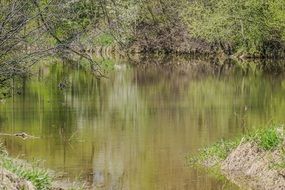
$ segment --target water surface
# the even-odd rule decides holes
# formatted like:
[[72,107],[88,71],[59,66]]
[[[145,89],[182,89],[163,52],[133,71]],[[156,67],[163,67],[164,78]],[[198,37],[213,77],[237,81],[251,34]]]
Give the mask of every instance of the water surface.
[[[66,172],[67,176],[74,178],[79,177],[92,183],[95,189],[120,190],[177,190],[188,189],[195,190],[238,189],[226,180],[217,179],[207,172],[187,167],[185,157],[189,154],[195,154],[198,149],[208,145],[222,138],[229,139],[241,134],[254,127],[264,126],[271,121],[283,123],[285,110],[285,81],[283,77],[260,74],[245,74],[232,66],[223,67],[207,62],[200,63],[196,61],[185,63],[181,66],[179,61],[173,63],[153,64],[142,62],[138,64],[130,64],[126,61],[115,62],[114,70],[110,71],[107,79],[98,79],[88,72],[75,65],[56,63],[39,67],[33,78],[21,81],[22,91],[21,95],[16,95],[0,104],[0,131],[6,133],[24,132],[41,138],[24,140],[14,137],[1,137],[11,155],[30,160],[45,160],[45,166],[58,171]],[[62,82],[66,83],[66,88],[61,89],[57,86]]]

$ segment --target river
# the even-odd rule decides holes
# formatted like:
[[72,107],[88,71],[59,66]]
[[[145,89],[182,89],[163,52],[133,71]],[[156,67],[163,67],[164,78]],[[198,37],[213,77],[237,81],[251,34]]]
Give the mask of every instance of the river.
[[[20,82],[22,92],[0,103],[0,132],[5,133],[11,133],[24,132],[40,138],[24,140],[20,138],[2,136],[1,140],[12,156],[19,157],[30,161],[37,160],[44,161],[44,166],[63,173],[68,177],[75,179],[87,180],[95,189],[118,190],[196,190],[239,189],[226,180],[220,178],[209,172],[187,166],[186,156],[197,153],[198,149],[211,144],[221,139],[229,139],[247,132],[253,128],[266,126],[271,122],[283,123],[285,119],[285,78],[278,75],[265,74],[261,72],[250,72],[246,69],[229,64],[224,67],[205,61],[194,61],[182,62],[174,59],[169,63],[152,63],[144,60],[136,64],[125,61],[115,61],[106,78],[98,79],[88,72],[76,65],[64,64],[60,62],[38,66],[31,78]],[[64,83],[64,88],[59,88],[59,83]]]

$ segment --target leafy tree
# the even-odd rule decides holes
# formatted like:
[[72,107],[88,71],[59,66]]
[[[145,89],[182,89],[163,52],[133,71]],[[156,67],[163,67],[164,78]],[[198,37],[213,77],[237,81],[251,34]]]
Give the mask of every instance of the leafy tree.
[[195,37],[205,39],[210,42],[219,43],[223,45],[228,44],[229,48],[234,48],[235,50],[252,54],[256,54],[264,56],[269,55],[274,51],[274,55],[285,52],[278,52],[283,45],[284,47],[284,22],[285,18],[284,13],[285,2],[281,1],[266,0],[262,1],[256,0],[240,0],[236,1],[232,0],[210,0],[208,1],[196,1],[190,2],[186,9],[184,19],[188,25],[191,35]]

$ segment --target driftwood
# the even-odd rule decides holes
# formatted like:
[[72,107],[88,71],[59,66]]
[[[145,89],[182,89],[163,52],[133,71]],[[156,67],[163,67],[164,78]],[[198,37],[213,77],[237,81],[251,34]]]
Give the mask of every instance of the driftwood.
[[6,133],[0,133],[0,136],[12,136],[19,137],[25,140],[26,139],[35,139],[40,137],[33,136],[28,134],[24,132],[19,132],[17,133],[12,134]]

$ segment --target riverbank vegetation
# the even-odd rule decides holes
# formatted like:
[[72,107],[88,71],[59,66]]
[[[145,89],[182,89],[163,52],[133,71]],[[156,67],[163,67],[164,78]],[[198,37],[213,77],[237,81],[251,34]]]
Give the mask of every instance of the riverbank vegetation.
[[218,43],[221,49],[229,54],[244,54],[247,56],[272,58],[277,57],[284,57],[285,23],[284,25],[285,15],[285,3],[282,1],[275,1],[269,0],[265,1],[247,0],[231,1],[233,0],[225,0],[219,1],[214,0],[210,1],[197,1],[191,2],[186,15],[190,15],[185,17],[188,21],[189,31],[195,37],[204,39],[209,42]]
[[284,133],[284,125],[275,125],[270,127],[257,130],[241,137],[233,140],[226,141],[222,140],[210,146],[200,150],[196,156],[189,156],[188,161],[189,165],[193,167],[200,167],[217,170],[219,171],[229,179],[240,186],[252,189],[274,189],[284,188],[284,179],[283,177],[285,169],[285,156],[283,147],[285,138]]
[[55,172],[45,169],[41,166],[41,162],[28,163],[25,161],[18,159],[10,158],[5,148],[1,143],[0,152],[0,165],[1,167],[0,172],[1,179],[0,188],[3,189],[14,189],[37,190],[35,189],[44,190],[55,190],[59,189],[66,190],[79,190],[84,189],[84,185],[79,183],[63,181],[57,178]]
[[99,46],[110,46],[114,49],[135,52],[194,53],[211,54],[219,54],[268,58],[279,58],[284,56],[285,24],[284,25],[285,16],[284,11],[285,3],[281,1],[265,0],[267,1],[245,0],[234,1],[230,0],[189,1],[183,0],[174,1],[168,0],[158,0],[152,1],[148,0],[138,1],[134,0],[120,1],[96,1],[92,0],[76,1],[48,1],[33,0],[24,2],[18,1],[1,1],[0,24],[0,61],[3,66],[7,64],[14,67],[18,74],[24,70],[16,67],[24,64],[28,66],[32,65],[35,61],[48,55],[61,55],[71,54],[82,57],[94,64],[91,56],[85,52]]
[[284,11],[285,3],[281,1],[275,1],[269,0],[265,1],[245,0],[234,1],[230,0],[189,1],[183,0],[174,1],[168,0],[158,0],[152,1],[148,0],[138,1],[134,0],[120,1],[97,1],[93,0],[75,1],[48,1],[34,0],[22,2],[23,1],[0,1],[0,61],[1,65],[0,72],[0,84],[15,76],[26,77],[30,67],[40,60],[50,56],[55,56],[67,59],[78,57],[88,62],[89,66],[97,76],[105,76],[101,71],[101,64],[93,60],[92,53],[113,52],[124,52],[172,54],[199,54],[210,56],[249,58],[284,58],[285,44],[285,27],[284,23],[285,17]]

